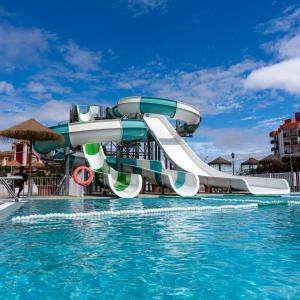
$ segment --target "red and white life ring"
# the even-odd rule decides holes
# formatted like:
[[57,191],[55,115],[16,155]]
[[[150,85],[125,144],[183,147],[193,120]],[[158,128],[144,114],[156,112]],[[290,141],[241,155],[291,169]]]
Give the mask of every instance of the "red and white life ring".
[[[74,171],[72,175],[73,178],[76,183],[82,186],[85,186],[90,184],[94,178],[94,172],[89,168],[85,166],[78,166]],[[86,180],[80,181],[78,178],[79,173],[83,171],[86,171],[88,174],[88,178]]]

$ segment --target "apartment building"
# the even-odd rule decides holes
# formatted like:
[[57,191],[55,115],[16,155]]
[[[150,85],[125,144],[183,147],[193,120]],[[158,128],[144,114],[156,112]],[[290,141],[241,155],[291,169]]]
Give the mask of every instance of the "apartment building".
[[271,150],[276,157],[282,158],[285,156],[291,156],[289,155],[295,156],[300,155],[300,112],[296,112],[294,118],[284,120],[283,124],[276,130],[269,133],[270,140],[271,146]]

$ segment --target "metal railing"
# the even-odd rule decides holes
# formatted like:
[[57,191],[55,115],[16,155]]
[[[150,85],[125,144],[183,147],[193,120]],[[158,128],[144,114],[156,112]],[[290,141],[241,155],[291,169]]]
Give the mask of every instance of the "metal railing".
[[[84,188],[75,183],[72,177],[68,175],[58,176],[36,177],[32,177],[32,197],[39,196],[69,196],[82,197],[84,192]],[[19,200],[15,193],[15,186],[14,182],[17,178],[22,180],[22,177],[18,176],[11,176],[7,177],[0,177],[0,199],[7,199],[12,198],[16,201]],[[21,197],[28,197],[28,181],[24,183],[24,188],[22,192]]]
[[57,188],[55,192],[55,195],[66,195],[68,193],[67,180],[69,176],[65,175],[61,178],[61,179],[59,183],[58,184]]
[[35,188],[33,194],[33,195],[44,196],[55,196],[64,195],[66,191],[65,192],[65,188],[66,176],[60,177],[62,176],[53,176],[47,177],[49,176],[45,177],[33,177],[33,184]]
[[283,179],[287,180],[288,183],[292,192],[299,192],[300,190],[300,172],[286,172],[282,173],[268,173],[258,174],[252,175],[258,177],[274,178]]
[[16,194],[15,195],[14,186],[14,181],[22,179],[22,177],[20,176],[11,176],[9,177],[0,177],[0,184],[3,185],[7,192],[9,197],[14,199],[16,202],[19,201],[19,200]]

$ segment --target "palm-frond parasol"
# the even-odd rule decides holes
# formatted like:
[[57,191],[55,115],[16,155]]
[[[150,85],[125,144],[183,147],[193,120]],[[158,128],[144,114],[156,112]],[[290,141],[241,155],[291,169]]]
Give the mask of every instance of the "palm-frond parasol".
[[259,163],[260,162],[256,159],[252,157],[250,158],[245,161],[241,163],[241,166],[248,166],[250,170],[252,168],[254,167],[252,166],[257,166]]
[[39,169],[45,169],[46,167],[46,166],[43,162],[39,161],[36,161],[32,163],[32,167]]
[[227,160],[220,156],[220,157],[217,158],[213,160],[208,163],[210,165],[218,165],[219,169],[219,171],[221,171],[221,167],[222,165],[226,165],[231,166],[232,164],[231,162]]
[[279,166],[283,163],[282,162],[281,159],[280,159],[274,155],[272,154],[269,155],[259,161],[259,164],[262,165],[269,166],[269,168],[270,168],[273,173],[274,171],[274,167]]
[[16,160],[11,160],[13,161],[8,161],[6,162],[6,166],[14,168],[17,168],[22,166],[23,165]]
[[259,161],[260,164],[265,164],[280,163],[281,161],[280,159],[272,154],[270,154]]
[[65,138],[61,135],[56,133],[50,129],[44,126],[32,118],[19,124],[9,128],[5,130],[0,131],[0,135],[6,139],[11,139],[26,140],[30,141],[30,145],[29,168],[29,196],[31,196],[31,187],[32,159],[32,141],[45,141],[54,140],[58,141],[63,144]]
[[11,161],[7,161],[6,164],[7,167],[10,167],[10,172],[12,173],[13,168],[18,168],[22,166],[17,160],[13,160]]

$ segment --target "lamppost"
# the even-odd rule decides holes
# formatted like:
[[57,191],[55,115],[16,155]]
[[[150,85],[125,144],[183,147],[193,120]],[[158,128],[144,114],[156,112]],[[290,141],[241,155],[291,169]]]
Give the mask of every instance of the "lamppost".
[[290,168],[292,180],[292,192],[294,188],[294,179],[293,166],[292,157],[292,153],[289,154],[290,164]]
[[235,173],[235,163],[234,165],[235,161],[234,163],[235,153],[231,153],[232,163],[233,169],[232,170],[233,176]]
[[292,174],[293,172],[293,166],[292,157],[292,153],[289,154],[290,164],[290,170]]

